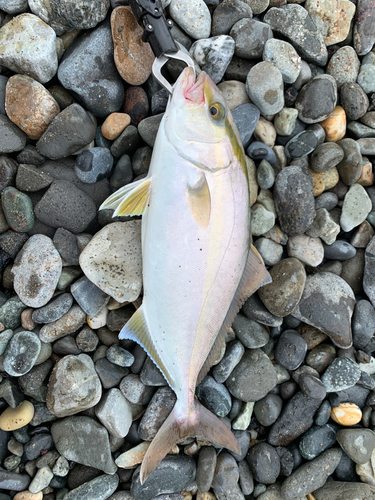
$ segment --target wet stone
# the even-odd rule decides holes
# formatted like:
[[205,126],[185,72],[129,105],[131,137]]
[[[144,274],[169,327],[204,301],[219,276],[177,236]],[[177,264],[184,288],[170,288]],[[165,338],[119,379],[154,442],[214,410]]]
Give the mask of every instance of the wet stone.
[[333,425],[325,424],[324,425],[311,427],[302,437],[299,444],[299,449],[302,457],[308,460],[312,460],[321,454],[321,453],[330,448],[335,444],[336,440],[336,430]]
[[256,64],[250,71],[247,77],[246,84],[246,88],[248,95],[251,100],[259,109],[262,114],[275,114],[281,110],[284,106],[283,83],[282,76],[279,70],[267,61],[263,61],[263,62]]
[[[107,474],[112,474],[116,472],[117,468],[111,456],[109,444],[108,432],[103,426],[91,418],[83,416],[77,416],[59,420],[51,425],[51,431],[54,443],[58,452],[68,460],[69,460],[101,470]],[[96,451],[100,449],[100,454]]]
[[248,147],[252,136],[259,119],[260,115],[259,109],[254,105],[245,103],[233,109],[232,114],[234,120],[237,126],[239,132],[243,147],[246,148]]
[[285,36],[296,49],[303,57],[306,61],[323,66],[326,64],[328,56],[326,47],[322,36],[319,30],[313,22],[306,9],[299,5],[291,4],[270,8],[264,17],[264,21],[270,25],[273,31]]
[[230,376],[227,380],[226,384],[231,394],[235,397],[245,402],[252,401],[257,401],[263,398],[275,386],[277,381],[276,376],[276,372],[268,357],[259,349],[255,349],[250,351],[245,352],[239,364],[235,367]]
[[107,148],[99,147],[93,147],[95,148],[90,148],[84,151],[77,156],[75,164],[75,172],[77,176],[82,182],[91,184],[108,177],[112,169],[113,163],[113,157]]
[[231,36],[220,35],[220,36],[205,39],[194,42],[189,52],[204,72],[206,72],[216,84],[220,82],[234,53],[235,47],[235,42]]
[[300,91],[296,100],[295,105],[299,113],[299,119],[305,123],[311,124],[319,122],[327,118],[335,108],[337,100],[337,87],[334,78],[328,75],[319,75],[306,84]]
[[312,178],[308,171],[298,166],[292,166],[283,170],[277,175],[274,188],[274,197],[276,209],[280,222],[281,229],[290,235],[302,233],[312,224],[315,213],[314,197],[312,191]]
[[240,361],[245,351],[245,349],[242,343],[238,341],[234,341],[234,342],[228,345],[225,354],[223,358],[212,370],[212,374],[216,382],[223,383],[229,376],[232,371],[237,365]]
[[293,312],[293,316],[308,324],[317,328],[327,334],[337,346],[346,348],[351,346],[352,339],[350,322],[355,303],[353,291],[345,281],[338,276],[331,273],[323,272],[308,276],[303,294],[301,300]]
[[1,198],[3,211],[8,224],[14,231],[21,232],[26,232],[32,229],[34,222],[34,217],[31,199],[25,194],[12,187],[8,187],[4,189]]
[[225,386],[219,383],[211,376],[206,376],[196,389],[196,394],[201,403],[213,413],[221,417],[225,417],[229,412],[231,408],[231,398],[229,393]]
[[49,380],[47,396],[47,406],[49,411],[56,416],[62,417],[74,414],[94,406],[99,402],[102,392],[100,381],[95,371],[93,363],[90,357],[84,353],[77,356],[72,355],[66,356],[59,361],[55,366]]
[[232,28],[230,32],[230,35],[233,39],[235,43],[235,55],[247,59],[261,59],[266,42],[272,37],[272,31],[268,24],[266,24],[255,19],[244,18],[237,22]]
[[348,120],[356,120],[361,117],[365,115],[367,110],[369,106],[369,101],[367,95],[358,83],[344,83],[340,90],[340,99],[341,105],[345,111]]
[[278,395],[270,393],[260,400],[255,403],[254,408],[254,413],[257,419],[261,425],[267,427],[271,425],[276,421],[280,414],[282,409],[282,399]]
[[359,380],[361,375],[361,371],[357,363],[346,357],[336,358],[330,365],[322,376],[322,380],[328,392],[334,392],[347,389],[354,386]]
[[263,484],[271,484],[275,482],[280,472],[280,459],[275,449],[269,443],[258,443],[251,447],[247,456],[247,460],[255,480]]

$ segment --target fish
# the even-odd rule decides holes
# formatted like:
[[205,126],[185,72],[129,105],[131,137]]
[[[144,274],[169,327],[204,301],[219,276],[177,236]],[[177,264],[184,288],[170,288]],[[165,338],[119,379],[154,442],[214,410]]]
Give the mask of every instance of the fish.
[[177,397],[174,407],[150,444],[141,466],[140,479],[142,484],[176,443],[193,436],[240,454],[240,447],[231,430],[215,415],[201,404],[195,396],[195,388],[208,372],[236,315],[247,298],[261,286],[271,282],[271,278],[251,240],[249,186],[245,157],[239,134],[229,108],[221,92],[206,73],[202,71],[195,82],[194,70],[187,66],[176,81],[156,137],[150,167],[147,176],[123,187],[114,193],[102,204],[101,209],[114,209],[113,217],[142,215],[143,303],[120,331],[119,338],[132,340],[142,346],[160,370]]

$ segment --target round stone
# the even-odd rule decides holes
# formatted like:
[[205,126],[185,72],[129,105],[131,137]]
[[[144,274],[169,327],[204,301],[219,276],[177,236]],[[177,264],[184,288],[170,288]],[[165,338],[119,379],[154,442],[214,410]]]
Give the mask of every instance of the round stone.
[[200,40],[209,37],[211,29],[211,18],[209,10],[207,6],[203,0],[172,0],[169,7],[169,11],[172,18],[186,33],[194,39]]
[[268,61],[264,61],[257,64],[250,69],[246,82],[246,87],[249,98],[259,109],[262,114],[266,115],[279,113],[284,106],[283,81],[280,71]]
[[324,120],[320,124],[325,132],[325,140],[328,142],[335,142],[339,141],[345,137],[347,123],[345,110],[340,106],[336,106],[330,115]]
[[259,289],[258,293],[260,298],[269,311],[276,316],[283,317],[292,313],[299,302],[303,292],[306,280],[306,273],[303,266],[300,261],[294,258],[283,259],[270,270],[270,274],[273,282]]
[[344,156],[344,152],[340,146],[332,142],[326,142],[316,147],[311,156],[310,165],[311,169],[317,172],[323,172],[335,167],[343,160]]
[[106,357],[110,362],[119,366],[126,367],[131,366],[134,362],[134,356],[129,352],[123,348],[117,345],[114,345],[109,347],[109,348],[106,352]]
[[341,179],[346,185],[350,186],[354,184],[360,178],[362,171],[362,157],[359,144],[354,140],[350,138],[346,138],[338,142],[338,145],[343,149],[344,153],[344,157],[342,161],[337,165],[337,169],[340,175]]
[[109,149],[101,147],[93,147],[85,150],[77,156],[75,163],[75,172],[77,176],[82,182],[92,184],[101,180],[109,176],[113,166],[113,157]]
[[319,345],[310,350],[310,351],[306,357],[306,364],[316,370],[321,375],[335,359],[336,351],[334,347],[330,345],[324,344],[319,344]]
[[131,405],[123,395],[119,389],[114,388],[106,392],[99,403],[95,408],[95,413],[98,418],[106,428],[111,435],[118,438],[123,438],[128,434],[132,421],[132,409]]
[[328,75],[319,75],[314,78],[301,89],[296,100],[295,105],[299,113],[299,119],[305,123],[311,124],[319,122],[327,118],[335,108],[337,100],[337,87],[335,79]]
[[101,130],[102,133],[105,138],[112,141],[116,139],[123,131],[129,124],[130,126],[131,119],[129,115],[125,113],[111,113],[105,120],[102,125]]
[[35,411],[33,404],[29,401],[25,400],[24,402],[20,404],[17,408],[13,408],[9,407],[0,415],[0,429],[4,431],[13,431],[19,429],[28,425],[34,416]]
[[345,111],[348,120],[356,120],[361,117],[365,115],[369,106],[369,102],[368,98],[366,94],[362,88],[358,83],[346,83],[341,86],[340,92],[340,99],[341,105]]
[[268,189],[272,187],[274,183],[275,178],[275,174],[274,170],[268,161],[264,160],[262,160],[257,170],[257,180],[258,184],[261,189]]
[[268,238],[263,237],[257,239],[254,244],[255,248],[257,249],[263,259],[264,263],[268,266],[273,266],[278,263],[281,259],[283,252],[283,246],[279,244]]
[[255,160],[261,160],[265,159],[269,163],[272,165],[276,165],[276,157],[274,152],[272,148],[263,143],[259,141],[253,141],[248,147],[246,151],[247,155],[251,158]]
[[293,330],[286,330],[281,335],[278,340],[275,350],[275,361],[288,370],[296,370],[302,363],[305,357],[307,349],[307,343],[300,334]]
[[261,425],[266,427],[272,425],[276,421],[280,414],[282,409],[282,400],[278,395],[270,393],[266,396],[260,400],[255,403],[254,408],[254,413],[257,419]]
[[320,238],[316,238],[310,237],[304,234],[292,236],[288,238],[287,247],[288,256],[296,258],[304,264],[306,264],[315,267],[322,263],[324,256],[324,250],[323,245]]
[[350,429],[342,429],[337,432],[337,440],[344,452],[357,464],[364,464],[369,461],[372,453],[375,447],[375,435],[373,431],[369,429],[359,428],[354,428]]
[[285,152],[287,157],[292,158],[299,158],[304,157],[313,152],[318,143],[318,139],[315,133],[311,130],[304,130],[291,138],[288,142],[285,147]]
[[60,111],[59,105],[42,84],[25,75],[14,75],[7,81],[5,105],[7,115],[19,128],[25,132],[30,139],[38,140],[45,131],[49,124]]
[[301,58],[290,43],[274,38],[270,38],[265,44],[263,54],[263,60],[268,61],[281,71],[284,83],[294,83],[297,79],[301,70]]
[[261,58],[266,43],[272,36],[272,31],[268,24],[266,24],[255,19],[244,18],[237,22],[232,28],[230,32],[230,35],[233,39],[235,43],[235,55],[242,58],[249,59],[257,59]]
[[2,206],[6,220],[9,225],[14,231],[21,232],[26,232],[32,229],[34,222],[34,216],[31,198],[25,194],[12,187],[6,187],[2,193],[1,198]]
[[252,10],[249,4],[238,0],[225,0],[216,7],[212,17],[212,35],[215,36],[223,34],[228,34],[235,23],[245,18],[252,18]]
[[327,73],[335,78],[339,90],[344,83],[352,83],[356,82],[360,66],[360,61],[354,48],[348,45],[339,48],[332,56],[327,67]]
[[36,80],[42,83],[50,81],[57,71],[58,63],[56,48],[56,35],[53,29],[35,15],[28,13],[24,13],[13,18],[2,27],[0,31],[0,64],[10,69],[16,73],[29,75]]
[[252,206],[251,212],[251,221],[252,235],[259,236],[266,233],[274,226],[275,222],[275,215],[271,212],[266,209],[263,205],[257,203]]
[[250,349],[254,349],[262,347],[266,345],[269,340],[269,335],[267,329],[261,324],[248,318],[242,314],[239,313],[235,318],[232,326],[235,333],[238,338],[242,343],[246,347]]
[[51,298],[54,292],[61,274],[62,266],[61,258],[54,246],[52,240],[46,236],[39,234],[33,236],[27,241],[18,255],[13,266],[12,271],[14,278],[14,289],[24,304],[31,307],[40,307],[45,305]]
[[247,461],[255,480],[263,484],[271,484],[275,482],[280,473],[280,459],[275,449],[270,444],[263,442],[255,444],[251,447],[247,456]]
[[6,372],[10,375],[15,377],[19,377],[29,372],[33,367],[39,355],[41,348],[41,342],[39,338],[35,333],[27,331],[22,331],[13,335],[13,336],[10,340],[4,353],[3,365]]
[[196,394],[201,403],[213,413],[221,417],[225,417],[229,413],[232,404],[230,394],[224,385],[218,383],[212,376],[206,376],[196,389]]

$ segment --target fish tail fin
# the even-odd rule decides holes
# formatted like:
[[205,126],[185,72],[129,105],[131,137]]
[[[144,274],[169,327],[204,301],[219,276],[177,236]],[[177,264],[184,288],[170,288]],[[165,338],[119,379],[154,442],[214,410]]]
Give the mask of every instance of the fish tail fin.
[[159,430],[148,449],[141,465],[140,477],[141,485],[145,482],[147,478],[154,470],[175,444],[184,440],[189,437],[195,437],[202,440],[206,440],[239,454],[241,451],[237,440],[230,430],[220,419],[207,409],[195,398],[191,409],[185,416],[181,411],[181,405],[178,400],[172,411]]

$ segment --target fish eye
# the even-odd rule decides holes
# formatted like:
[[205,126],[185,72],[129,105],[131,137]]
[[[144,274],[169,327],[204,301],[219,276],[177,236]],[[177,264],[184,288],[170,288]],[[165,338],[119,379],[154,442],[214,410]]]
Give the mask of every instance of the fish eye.
[[216,121],[220,121],[224,119],[225,117],[225,110],[224,106],[220,103],[218,102],[214,102],[216,103],[212,103],[209,107],[209,111],[212,118]]

